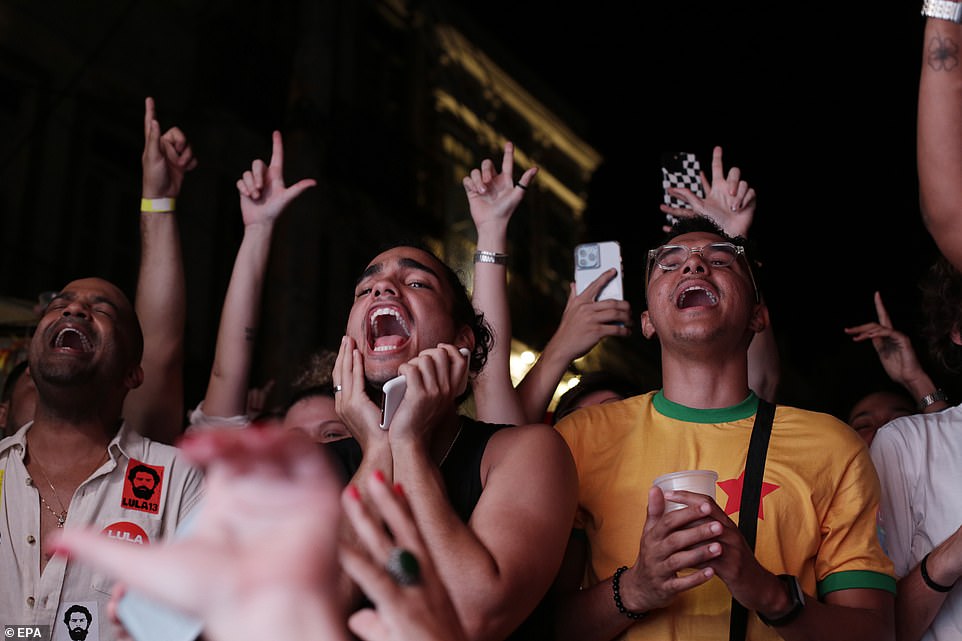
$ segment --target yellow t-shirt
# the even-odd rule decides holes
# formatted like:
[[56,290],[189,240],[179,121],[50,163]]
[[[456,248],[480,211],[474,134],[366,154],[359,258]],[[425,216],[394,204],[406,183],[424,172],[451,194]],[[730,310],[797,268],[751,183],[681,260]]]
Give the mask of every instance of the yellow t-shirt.
[[[585,408],[565,418],[557,427],[573,453],[579,476],[579,510],[575,527],[586,532],[590,554],[585,578],[589,585],[610,577],[618,567],[635,563],[646,517],[647,493],[656,476],[687,469],[709,469],[718,472],[716,501],[737,524],[742,479],[758,398],[753,394],[737,406],[701,411],[671,402],[658,391],[618,402]],[[771,573],[796,575],[805,593],[820,595],[840,589],[871,588],[896,591],[892,565],[877,542],[876,521],[880,490],[877,475],[863,442],[848,426],[825,414],[777,406],[763,479],[757,531],[756,557]],[[625,639],[715,641],[728,638],[731,594],[717,576],[705,584],[678,596],[669,607],[654,611],[627,630]],[[748,639],[779,639],[776,632],[753,616],[749,617]]]

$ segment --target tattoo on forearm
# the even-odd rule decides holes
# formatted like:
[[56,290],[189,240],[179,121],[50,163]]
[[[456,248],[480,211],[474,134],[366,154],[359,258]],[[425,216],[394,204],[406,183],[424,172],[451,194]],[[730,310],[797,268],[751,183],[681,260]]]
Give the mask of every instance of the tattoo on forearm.
[[248,342],[252,342],[255,340],[257,332],[257,327],[245,327],[245,337]]
[[959,65],[958,53],[959,55],[959,46],[951,38],[935,35],[929,42],[927,49],[926,62],[929,67],[935,71],[950,71]]

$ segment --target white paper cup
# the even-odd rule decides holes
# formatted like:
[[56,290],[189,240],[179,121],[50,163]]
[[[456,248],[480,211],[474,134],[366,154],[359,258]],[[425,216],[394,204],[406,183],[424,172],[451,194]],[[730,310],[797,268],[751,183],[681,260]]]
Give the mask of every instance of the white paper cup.
[[[703,494],[715,499],[716,495],[716,483],[719,475],[713,470],[688,470],[661,475],[654,480],[653,484],[665,492],[673,490],[683,490]],[[666,501],[665,513],[686,507],[685,504],[670,501]]]

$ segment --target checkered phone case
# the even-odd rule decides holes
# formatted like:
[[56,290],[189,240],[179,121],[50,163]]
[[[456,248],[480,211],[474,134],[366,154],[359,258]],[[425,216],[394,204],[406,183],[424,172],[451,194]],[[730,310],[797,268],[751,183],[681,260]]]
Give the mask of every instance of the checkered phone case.
[[705,197],[700,177],[701,167],[695,154],[683,152],[672,152],[663,154],[662,166],[664,197],[664,202],[671,207],[692,209],[687,203],[668,194],[668,188],[686,188],[701,198]]

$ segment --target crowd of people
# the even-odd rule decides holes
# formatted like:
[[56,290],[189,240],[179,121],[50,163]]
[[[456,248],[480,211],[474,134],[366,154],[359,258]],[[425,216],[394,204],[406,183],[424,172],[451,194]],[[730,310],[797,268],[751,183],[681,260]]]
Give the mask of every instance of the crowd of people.
[[[7,375],[0,411],[0,570],[0,626],[49,625],[54,639],[109,641],[161,631],[164,639],[231,641],[260,638],[399,640],[610,639],[962,639],[962,496],[950,489],[962,476],[961,414],[924,370],[908,336],[895,328],[879,294],[875,296],[877,319],[844,331],[872,345],[892,383],[856,401],[846,422],[822,413],[777,404],[780,362],[750,237],[756,193],[716,146],[703,194],[671,190],[687,207],[662,206],[676,220],[644,264],[646,307],[636,318],[626,301],[597,298],[616,273],[610,269],[580,293],[573,288],[556,331],[529,372],[517,386],[511,381],[507,238],[510,220],[538,178],[537,167],[516,170],[512,143],[505,143],[500,165],[487,158],[462,181],[478,240],[470,294],[450,267],[424,246],[400,245],[375,254],[357,280],[341,344],[305,356],[292,395],[280,410],[264,407],[265,389],[250,389],[256,333],[274,224],[293,200],[316,183],[310,178],[285,183],[283,138],[274,131],[270,162],[256,160],[237,182],[244,233],[225,295],[207,393],[188,414],[183,397],[185,278],[176,221],[176,198],[196,159],[183,131],[160,128],[153,99],[145,100],[140,270],[134,302],[110,281],[86,275],[65,285],[46,306],[31,340],[28,358]],[[962,365],[962,74],[958,61],[962,4],[928,0],[918,114],[918,165],[923,219],[944,256],[924,280],[925,336],[932,353],[950,369]],[[606,371],[590,373],[548,413],[551,396],[571,364],[605,338],[635,331],[660,345],[662,387],[645,391]],[[660,476],[707,469],[716,479],[712,491],[659,487]],[[388,425],[383,414],[382,388],[402,376],[405,393]]]

